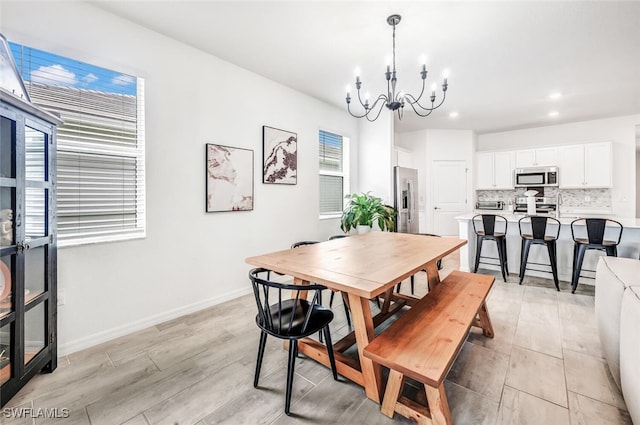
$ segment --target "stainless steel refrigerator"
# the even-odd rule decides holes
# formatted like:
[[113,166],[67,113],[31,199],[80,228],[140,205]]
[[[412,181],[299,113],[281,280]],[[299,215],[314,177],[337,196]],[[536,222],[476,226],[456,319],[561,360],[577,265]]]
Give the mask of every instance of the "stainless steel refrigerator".
[[394,187],[395,193],[394,206],[398,212],[396,219],[396,228],[397,232],[410,233],[419,233],[418,193],[418,170],[396,166],[394,169]]

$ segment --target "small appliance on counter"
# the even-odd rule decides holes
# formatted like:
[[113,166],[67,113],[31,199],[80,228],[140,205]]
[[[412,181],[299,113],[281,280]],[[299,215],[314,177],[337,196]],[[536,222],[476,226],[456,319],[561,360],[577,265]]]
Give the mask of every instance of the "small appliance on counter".
[[[549,197],[533,197],[535,204],[535,214],[553,214],[557,208],[556,199]],[[515,205],[514,212],[519,213],[525,213],[530,214],[528,211],[527,200],[528,202],[529,197],[516,197],[515,201]]]
[[476,209],[479,210],[503,210],[504,208],[504,202],[502,201],[478,201],[476,204]]

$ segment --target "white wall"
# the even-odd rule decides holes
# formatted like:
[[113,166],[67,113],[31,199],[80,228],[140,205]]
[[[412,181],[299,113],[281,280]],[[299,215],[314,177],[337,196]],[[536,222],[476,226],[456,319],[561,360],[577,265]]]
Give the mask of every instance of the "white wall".
[[640,150],[636,150],[636,171],[635,169],[636,175],[636,217],[640,219]]
[[359,174],[359,179],[356,187],[359,193],[371,191],[373,195],[380,197],[388,204],[393,205],[393,191],[392,187],[393,181],[392,169],[393,139],[393,114],[385,108],[378,119],[374,122],[370,122],[363,119],[358,119],[359,138],[360,142],[358,154]]
[[[59,307],[58,332],[61,353],[71,352],[169,318],[233,298],[250,290],[245,257],[288,247],[293,241],[318,238],[338,231],[338,220],[320,222],[318,218],[318,179],[317,136],[319,128],[330,129],[351,138],[352,158],[357,158],[357,121],[345,112],[204,53],[121,19],[86,2],[3,2],[0,28],[9,40],[145,78],[146,100],[147,238],[135,241],[78,246],[59,250],[58,286],[66,291],[66,305]],[[205,213],[204,145],[207,141],[254,150],[255,210],[250,212]],[[261,184],[262,130],[263,124],[296,132],[298,136],[298,184],[294,186]]]
[[640,115],[633,115],[620,117],[587,121],[551,126],[504,132],[478,135],[476,148],[480,151],[503,150],[513,150],[543,146],[551,146],[610,141],[613,142],[613,173],[612,206],[614,214],[624,217],[635,217],[636,202],[635,173],[635,126],[640,123]]

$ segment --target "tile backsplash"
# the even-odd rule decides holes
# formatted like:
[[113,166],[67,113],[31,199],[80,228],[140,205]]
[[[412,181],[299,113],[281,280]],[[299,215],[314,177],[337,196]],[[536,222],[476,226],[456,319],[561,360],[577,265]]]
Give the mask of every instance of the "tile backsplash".
[[[561,189],[550,187],[544,187],[544,195],[536,195],[553,198],[555,199],[559,191],[562,197],[562,206],[565,208],[571,207],[588,208],[611,208],[612,204],[611,195],[611,189]],[[480,190],[476,191],[478,201],[485,201],[502,200],[507,204],[509,199],[513,200],[517,197],[523,197],[527,188],[518,188],[511,190]]]

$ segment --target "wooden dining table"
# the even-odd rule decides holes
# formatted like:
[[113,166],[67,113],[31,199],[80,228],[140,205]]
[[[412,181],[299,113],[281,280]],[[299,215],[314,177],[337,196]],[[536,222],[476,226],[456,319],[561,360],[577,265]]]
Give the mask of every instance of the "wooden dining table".
[[[432,288],[440,282],[437,261],[462,247],[468,241],[452,237],[437,237],[400,233],[374,231],[367,233],[246,258],[246,263],[293,277],[296,284],[319,283],[332,290],[346,294],[345,300],[349,305],[354,331],[333,345],[339,374],[364,387],[367,397],[379,403],[382,397],[382,367],[363,355],[363,350],[375,337],[375,328],[403,307],[415,303],[418,298],[393,292],[397,284],[422,270],[426,270],[429,287]],[[321,343],[309,337],[299,341],[299,351],[327,366],[329,362],[326,347]],[[368,301],[380,295],[384,300],[380,313],[374,316]],[[358,357],[354,358],[342,354],[355,343],[357,347]]]

